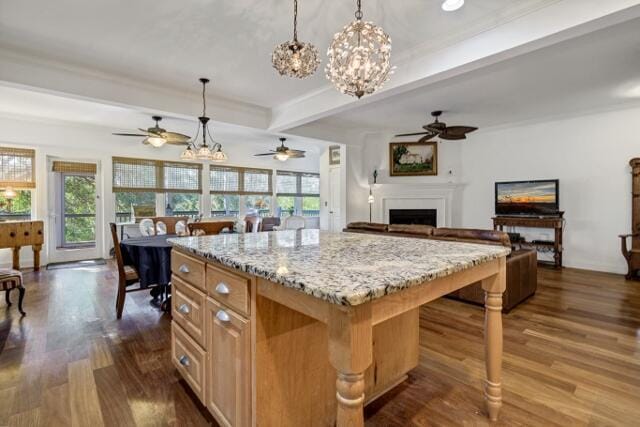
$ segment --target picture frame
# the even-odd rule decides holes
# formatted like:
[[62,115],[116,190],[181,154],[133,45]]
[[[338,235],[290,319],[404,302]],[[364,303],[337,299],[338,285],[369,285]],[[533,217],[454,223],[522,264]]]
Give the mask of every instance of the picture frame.
[[390,176],[433,176],[437,175],[437,141],[427,141],[425,142],[389,142],[389,170]]
[[341,156],[340,153],[340,146],[333,146],[329,147],[329,164],[332,165],[340,165]]

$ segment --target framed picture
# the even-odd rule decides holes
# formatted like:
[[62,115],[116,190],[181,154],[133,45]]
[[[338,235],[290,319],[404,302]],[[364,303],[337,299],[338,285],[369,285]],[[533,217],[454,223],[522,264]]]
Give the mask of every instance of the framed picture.
[[333,146],[329,148],[329,164],[332,165],[340,165],[340,147],[338,146]]
[[389,164],[390,176],[414,176],[437,175],[437,141],[428,141],[426,142],[391,142],[389,145]]

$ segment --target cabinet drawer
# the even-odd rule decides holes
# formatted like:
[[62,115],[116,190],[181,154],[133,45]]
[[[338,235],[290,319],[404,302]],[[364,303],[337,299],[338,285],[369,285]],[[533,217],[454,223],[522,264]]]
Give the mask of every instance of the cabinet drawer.
[[171,266],[172,274],[182,279],[192,285],[202,290],[205,290],[204,284],[205,282],[205,266],[204,262],[183,254],[173,249],[171,256]]
[[172,280],[173,291],[172,289],[172,312],[173,320],[179,324],[198,344],[204,347],[206,342],[205,335],[205,322],[204,317],[205,302],[206,298],[204,294],[180,279],[176,277]]
[[222,426],[250,426],[251,400],[250,322],[238,314],[220,304],[211,298],[207,298],[206,310],[208,346],[209,352],[207,378],[206,406]]
[[249,292],[250,280],[242,276],[237,275],[207,263],[206,282],[206,288],[208,295],[227,306],[246,316],[250,315],[250,301]]
[[205,373],[206,355],[203,349],[174,321],[172,324],[172,361],[182,376],[190,386],[201,402],[205,403]]

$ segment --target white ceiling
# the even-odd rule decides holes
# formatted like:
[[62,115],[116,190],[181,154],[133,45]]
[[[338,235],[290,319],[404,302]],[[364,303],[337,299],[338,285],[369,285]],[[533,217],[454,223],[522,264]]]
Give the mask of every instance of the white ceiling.
[[[96,127],[107,136],[114,132],[137,132],[137,128],[149,128],[155,124],[151,118],[154,112],[137,110],[130,108],[65,97],[52,94],[32,91],[17,87],[0,86],[0,116],[40,121],[86,125]],[[279,144],[278,135],[261,130],[212,121],[210,126],[214,139],[224,144],[246,144],[260,150],[272,149]],[[196,133],[198,123],[195,118],[189,119],[173,116],[164,117],[160,124],[164,129],[192,136]],[[313,152],[319,154],[329,143],[309,138],[289,136],[288,146]],[[135,144],[137,138],[129,137],[121,137]]]
[[[451,125],[462,124],[484,128],[533,120],[546,119],[627,104],[640,104],[640,19],[636,19],[478,70],[406,93],[389,97],[383,101],[362,106],[313,123],[315,129],[354,129],[372,132],[381,131],[397,133],[419,132],[422,125],[431,122],[430,111],[440,109],[447,111],[442,119]],[[305,132],[303,127],[293,132]]]
[[[272,107],[302,96],[327,85],[322,69],[314,77],[302,81],[279,77],[271,67],[270,54],[275,44],[291,38],[292,4],[291,0],[90,0],[1,0],[0,5],[0,44],[7,48],[110,75],[192,91],[197,87],[197,78],[203,76],[213,77],[212,92],[223,97],[268,107]],[[421,52],[433,51],[507,22],[560,0],[469,0],[462,9],[454,13],[444,13],[440,7],[442,0],[406,0],[398,1],[370,0],[363,2],[365,18],[383,26],[393,39],[395,62],[408,57],[417,49]],[[300,1],[299,34],[301,40],[313,42],[319,49],[323,59],[331,36],[353,18],[355,1],[321,0]]]

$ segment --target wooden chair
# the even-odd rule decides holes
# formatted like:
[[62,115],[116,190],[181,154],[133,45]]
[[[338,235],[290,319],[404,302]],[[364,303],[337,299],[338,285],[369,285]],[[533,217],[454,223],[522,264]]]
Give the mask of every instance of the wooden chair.
[[[626,279],[630,280],[634,279],[638,280],[640,276],[640,248],[636,249],[634,247],[633,242],[640,239],[640,233],[633,233],[635,234],[620,235],[621,241],[621,247],[622,253],[625,258],[627,262],[628,268]],[[628,238],[632,238],[632,247],[628,249],[627,242]]]
[[[640,280],[640,158],[632,158],[630,163],[632,174],[632,233],[619,236],[621,240],[621,251],[628,264],[628,272],[626,276],[627,280]],[[628,239],[631,238],[631,248],[628,247]]]
[[253,216],[246,216],[245,219],[245,225],[246,223],[245,232],[248,233],[256,233],[261,231],[262,219],[261,217],[251,215]]
[[175,217],[171,216],[171,217],[166,216],[164,217],[148,217],[153,221],[155,229],[157,230],[158,223],[161,222],[165,224],[166,228],[166,234],[176,234],[176,224],[180,221],[184,222],[186,225],[189,219],[187,216]]
[[188,228],[191,235],[215,235],[219,234],[223,229],[227,228],[232,231],[234,227],[234,221],[213,221],[211,222],[202,222],[192,223],[188,224]]
[[304,229],[306,226],[306,222],[304,217],[300,216],[291,216],[284,218],[282,225],[273,229],[280,230],[295,230]]
[[109,224],[114,245],[114,249],[115,257],[118,269],[118,290],[116,300],[116,309],[117,319],[121,319],[124,306],[126,293],[152,289],[154,286],[150,286],[146,288],[142,288],[140,287],[129,289],[129,287],[138,283],[139,283],[139,279],[138,274],[132,266],[124,265],[124,262],[119,241],[116,224],[114,222]]
[[273,231],[275,227],[280,226],[282,220],[278,217],[264,217],[263,219],[262,217],[262,222],[261,231]]
[[5,291],[5,298],[7,306],[11,306],[10,293],[12,290],[17,288],[19,292],[18,310],[23,316],[27,314],[23,311],[23,301],[25,293],[25,289],[23,286],[23,280],[21,271],[10,269],[0,269],[0,290]]

